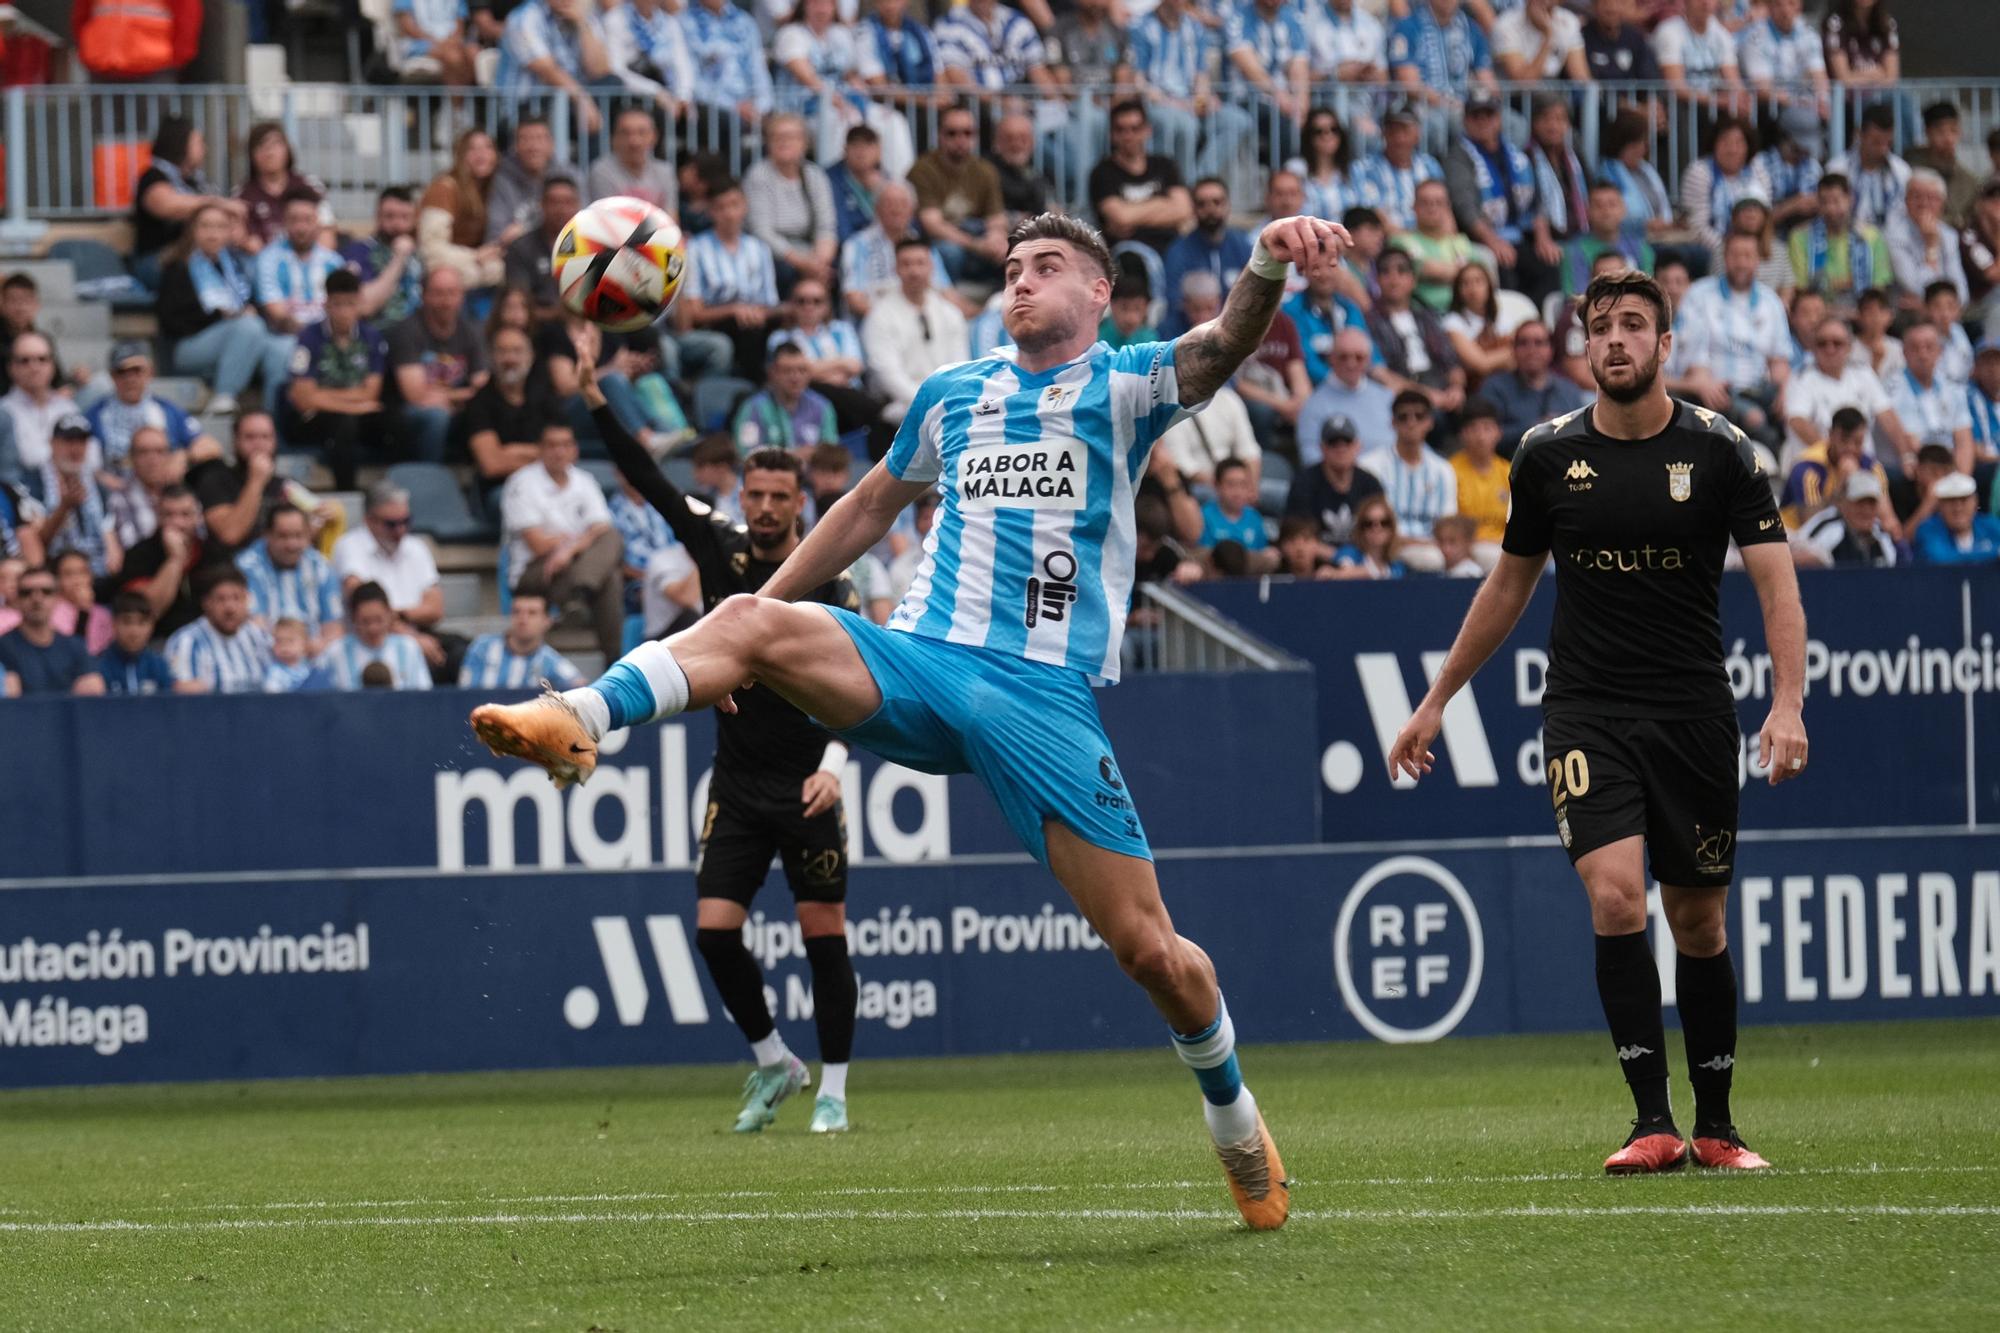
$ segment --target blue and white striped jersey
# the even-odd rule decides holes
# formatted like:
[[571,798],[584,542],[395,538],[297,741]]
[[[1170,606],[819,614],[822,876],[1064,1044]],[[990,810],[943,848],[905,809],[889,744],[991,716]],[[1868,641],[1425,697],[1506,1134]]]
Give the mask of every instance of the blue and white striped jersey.
[[1153,443],[1181,415],[1173,343],[1143,343],[1115,349],[1100,340],[1076,361],[1036,374],[1016,366],[1013,347],[937,370],[923,382],[884,463],[901,480],[939,483],[944,497],[912,586],[890,620],[890,628],[1064,666],[1105,682],[1118,679],[1120,642],[1132,591],[1136,553],[1134,497]]
[[267,247],[258,255],[255,270],[255,297],[260,305],[281,305],[300,330],[324,319],[325,283],[327,276],[346,267],[346,261],[333,251],[317,244],[303,257],[282,240]]
[[397,633],[388,634],[379,648],[369,649],[355,634],[349,631],[321,653],[315,664],[329,675],[334,689],[349,691],[363,689],[362,673],[370,663],[381,661],[390,668],[394,688],[400,690],[427,690],[432,688],[432,677],[421,648],[413,636]]
[[341,582],[330,561],[310,546],[303,551],[298,564],[288,569],[278,569],[270,558],[265,540],[261,538],[236,556],[236,564],[248,582],[252,615],[269,626],[284,618],[300,620],[314,636],[324,622],[340,622],[344,616]]
[[222,635],[205,616],[175,632],[167,641],[166,653],[174,681],[201,681],[212,693],[259,693],[263,688],[266,670],[271,661],[271,635],[255,621],[248,621],[233,635]]
[[524,656],[510,652],[504,634],[492,633],[477,637],[468,648],[462,663],[459,686],[486,689],[513,688],[533,688],[544,680],[562,689],[578,687],[586,683],[578,669],[545,642],[534,653]]
[[1155,12],[1138,19],[1131,27],[1129,61],[1149,86],[1177,99],[1190,100],[1200,79],[1207,73],[1210,57],[1218,42],[1213,32],[1191,16],[1183,14],[1176,26],[1170,27]]
[[779,303],[773,256],[763,240],[744,232],[732,252],[713,231],[707,231],[692,237],[687,244],[687,262],[684,282],[686,293],[710,306],[744,302],[772,307]]

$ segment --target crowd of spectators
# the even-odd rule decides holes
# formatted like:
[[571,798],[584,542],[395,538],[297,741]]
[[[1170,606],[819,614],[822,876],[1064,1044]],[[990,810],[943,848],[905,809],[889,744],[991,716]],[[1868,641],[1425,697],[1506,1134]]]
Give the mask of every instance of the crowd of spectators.
[[[801,458],[815,515],[884,450],[926,373],[1004,344],[996,290],[1009,227],[1046,207],[1086,213],[1114,244],[1118,270],[1101,336],[1115,345],[1177,335],[1219,311],[1264,219],[1307,211],[1346,224],[1357,244],[1343,272],[1290,291],[1267,339],[1213,403],[1162,438],[1138,495],[1141,581],[1273,574],[1316,579],[1479,576],[1495,561],[1507,508],[1507,458],[1527,427],[1591,401],[1582,330],[1570,302],[1596,272],[1631,266],[1656,272],[1676,302],[1671,390],[1740,424],[1760,449],[1802,564],[2000,561],[2000,137],[1962,144],[1960,107],[1903,102],[1889,0],[1840,0],[1816,23],[1796,0],[1248,0],[1234,7],[1179,0],[972,0],[924,19],[904,0],[768,2],[394,0],[397,54],[446,84],[469,84],[490,45],[513,108],[501,135],[464,128],[434,180],[381,187],[370,220],[345,230],[277,124],[252,129],[235,192],[208,185],[209,144],[189,121],[164,119],[134,193],[130,271],[154,296],[159,342],[119,344],[104,368],[65,364],[27,274],[0,283],[0,651],[7,692],[498,686],[576,675],[546,644],[551,623],[574,609],[600,653],[687,622],[701,600],[671,534],[629,490],[607,492],[583,463],[601,449],[576,387],[579,354],[593,358],[612,411],[657,457],[685,456],[702,498],[728,513],[743,457],[773,447]],[[687,236],[687,278],[668,321],[616,336],[564,315],[550,268],[551,243],[579,207],[613,193],[672,208]],[[470,642],[446,631],[438,571],[396,487],[370,489],[362,524],[342,534],[342,508],[279,476],[279,451],[314,454],[342,492],[392,460],[448,465],[497,532],[509,628]],[[1672,182],[1655,166],[1661,101],[1613,96],[1587,162],[1572,90],[1503,98],[1500,82],[1661,80],[1698,113],[1702,153]],[[914,575],[933,510],[921,505],[855,573],[882,616]],[[150,391],[159,372],[202,382],[199,416]],[[548,117],[559,98],[592,151],[566,161]],[[1828,154],[1832,85],[1848,89],[1847,152]]]

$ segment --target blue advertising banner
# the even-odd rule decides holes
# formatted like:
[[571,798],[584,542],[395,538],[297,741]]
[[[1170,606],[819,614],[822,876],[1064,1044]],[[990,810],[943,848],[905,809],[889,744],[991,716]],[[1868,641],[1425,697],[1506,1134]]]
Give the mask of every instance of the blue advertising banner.
[[[1755,591],[1742,574],[1724,578],[1723,647],[1739,711],[1744,828],[2000,827],[2000,571],[1914,570],[1802,572],[1809,627],[1806,718],[1814,761],[1806,780],[1770,788],[1756,763],[1756,739],[1770,704],[1770,668]],[[1324,842],[1546,834],[1551,828],[1540,736],[1540,703],[1554,586],[1545,578],[1514,633],[1445,714],[1436,769],[1420,788],[1388,778],[1386,751],[1443,662],[1477,586],[1471,581],[1434,579],[1336,585],[1270,580],[1196,585],[1193,591],[1249,630],[1311,663],[1317,671]]]
[[[88,888],[0,888],[0,1086],[741,1060],[745,1049],[693,953],[692,877],[685,872],[429,872],[223,877],[200,882],[112,881]],[[1597,1028],[1588,911],[1558,849],[1497,845],[1468,850],[1171,852],[1161,861],[1162,886],[1179,927],[1212,954],[1245,1040],[1432,1040],[1446,1035]],[[865,865],[853,875],[850,938],[861,980],[858,1057],[1156,1046],[1168,1060],[1160,1021],[1047,875],[1021,856],[950,867]],[[2000,837],[1968,834],[1928,838],[1757,839],[1743,846],[1731,918],[1747,1024],[2000,1013]],[[779,897],[751,918],[746,939],[766,966],[767,1000],[786,1034],[810,1051],[811,990],[801,942]],[[1671,940],[1656,912],[1654,933],[1671,1002]]]
[[[714,715],[704,712],[607,736],[598,772],[588,785],[559,794],[538,770],[492,757],[472,738],[464,719],[481,694],[455,690],[426,693],[11,701],[0,708],[11,763],[0,765],[0,876],[16,878],[366,867],[583,866],[605,869],[692,866],[714,745]],[[1312,715],[1314,685],[1310,672],[1142,676],[1096,696],[1119,762],[1154,846],[1295,845],[1317,839],[1316,747],[1311,729],[1272,723]],[[1018,851],[1018,844],[976,779],[918,774],[856,750],[844,778],[852,852],[897,862]]]

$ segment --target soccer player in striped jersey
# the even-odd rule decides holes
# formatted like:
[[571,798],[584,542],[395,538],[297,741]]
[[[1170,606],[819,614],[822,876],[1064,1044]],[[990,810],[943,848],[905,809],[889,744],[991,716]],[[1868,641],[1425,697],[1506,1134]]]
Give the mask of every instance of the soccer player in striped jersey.
[[[1114,265],[1100,234],[1073,218],[1048,213],[1020,224],[1009,237],[1002,311],[1012,346],[933,372],[922,385],[887,457],[830,510],[756,596],[731,597],[692,629],[629,653],[592,686],[520,705],[482,705],[471,714],[474,730],[494,752],[534,761],[561,783],[585,780],[595,767],[597,739],[610,729],[713,704],[732,710],[731,691],[752,682],[787,699],[841,737],[904,765],[935,773],[973,771],[987,784],[1023,845],[1048,866],[1170,1026],[1174,1047],[1201,1087],[1205,1120],[1239,1210],[1252,1228],[1277,1228],[1288,1214],[1289,1188],[1275,1147],[1237,1066],[1233,1028],[1208,955],[1174,931],[1135,808],[1098,717],[1090,684],[1115,680],[1135,564],[1134,496],[1153,443],[1175,420],[1206,402],[1265,338],[1295,260],[1314,273],[1337,264],[1351,239],[1338,224],[1296,216],[1269,223],[1220,315],[1174,341],[1111,349],[1095,336],[1110,300]],[[901,510],[935,486],[944,496],[918,575],[887,627],[825,605],[792,604],[881,540]]]

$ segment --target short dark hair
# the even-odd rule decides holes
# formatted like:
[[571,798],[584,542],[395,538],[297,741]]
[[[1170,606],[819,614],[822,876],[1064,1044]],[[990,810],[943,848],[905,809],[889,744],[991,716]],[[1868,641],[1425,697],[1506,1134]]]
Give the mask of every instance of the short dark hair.
[[1634,297],[1651,306],[1655,314],[1655,332],[1666,333],[1671,329],[1670,304],[1664,291],[1652,276],[1637,270],[1628,269],[1617,273],[1600,274],[1592,278],[1579,303],[1579,315],[1588,330],[1588,313],[1611,306],[1624,297]]
[[38,285],[32,276],[26,272],[16,272],[7,276],[4,281],[0,283],[0,291],[26,290],[32,293],[38,292]]
[[[544,178],[541,187],[541,194],[545,197],[551,190],[566,187],[581,194],[580,186],[574,177],[564,173],[551,173]],[[628,108],[628,110],[638,110],[642,115],[646,114],[639,108]]]
[[516,117],[509,141],[510,149],[513,141],[517,139],[521,130],[537,126],[553,131],[552,125],[547,116],[539,112],[528,111]]
[[850,146],[857,144],[881,144],[880,136],[875,129],[866,124],[856,124],[847,131],[844,140],[845,145]]
[[1117,102],[1110,108],[1108,120],[1114,123],[1120,116],[1138,115],[1142,120],[1150,125],[1150,116],[1144,101],[1136,97],[1128,97]]
[[1824,193],[1831,189],[1838,189],[1852,195],[1852,183],[1845,174],[1838,172],[1826,172],[1820,179],[1816,187],[1816,193]]
[[1670,267],[1678,268],[1687,272],[1692,272],[1684,258],[1674,254],[1663,254],[1658,257],[1655,266],[1655,276],[1657,277]]
[[542,602],[546,611],[548,609],[550,598],[548,593],[541,591],[534,591],[518,590],[512,594],[512,605],[518,606],[523,600],[532,600]]
[[1234,539],[1221,539],[1210,551],[1210,560],[1217,575],[1225,577],[1242,577],[1248,574],[1248,554],[1242,543]]
[[740,193],[743,189],[741,182],[737,178],[727,175],[719,175],[710,182],[710,200],[716,199],[727,193],[736,192]]
[[65,562],[78,559],[83,560],[87,566],[90,562],[90,556],[82,550],[75,548],[70,548],[65,550],[49,562],[51,568],[59,573]]
[[774,363],[778,361],[806,357],[805,351],[797,342],[788,339],[780,342],[770,349],[767,356],[767,362]]
[[1434,413],[1434,407],[1431,398],[1422,390],[1414,388],[1405,388],[1397,393],[1392,401],[1392,413],[1412,405],[1421,407],[1428,413]]
[[1213,175],[1207,175],[1196,180],[1191,187],[1191,193],[1206,186],[1213,186],[1223,190],[1226,196],[1230,194],[1228,183],[1219,176]]
[[1759,144],[1757,133],[1754,126],[1749,120],[1730,114],[1724,114],[1717,119],[1708,136],[1709,152],[1713,153],[1715,144],[1727,133],[1734,131],[1740,132],[1745,138],[1749,154],[1754,156],[1758,150]]
[[1125,271],[1120,273],[1113,285],[1111,297],[1113,302],[1130,299],[1151,300],[1150,279],[1142,272]]
[[842,445],[835,443],[822,443],[812,449],[807,466],[810,471],[824,473],[851,471],[854,463],[854,455]]
[[898,255],[908,249],[915,248],[922,249],[928,254],[932,248],[930,242],[924,238],[912,236],[906,236],[898,240],[893,251]]
[[1922,121],[1926,129],[1936,124],[1948,122],[1957,122],[1960,118],[1960,111],[1956,104],[1949,101],[1937,101],[1926,106],[1922,112]]
[[1939,325],[1929,319],[1917,319],[1908,324],[1903,330],[1902,337],[1905,341],[1913,333],[1920,330],[1928,330],[1938,335],[1942,341],[1945,335],[1944,331]]
[[1115,268],[1109,248],[1098,230],[1087,223],[1066,214],[1045,212],[1020,222],[1007,237],[1008,253],[1023,243],[1044,239],[1062,242],[1081,252],[1094,262],[1107,280],[1115,278]]
[[786,450],[767,448],[752,452],[743,462],[743,471],[774,471],[786,473],[797,479],[802,478],[804,469],[798,458]]
[[1379,213],[1373,207],[1357,206],[1346,209],[1341,219],[1343,225],[1351,232],[1359,228],[1368,226],[1383,227],[1384,223]]
[[1923,291],[1923,300],[1926,304],[1939,295],[1959,296],[1959,289],[1955,283],[1946,279],[1938,279],[1926,285]]
[[737,451],[734,443],[725,432],[718,432],[709,436],[696,445],[689,457],[694,466],[707,466],[727,464],[734,468],[737,462]]
[[339,295],[359,294],[362,285],[357,274],[350,269],[342,268],[327,274],[324,285],[325,295],[329,298]]
[[161,490],[159,497],[159,503],[183,499],[195,499],[194,491],[185,484],[177,482],[168,485]]
[[143,616],[149,621],[157,619],[149,600],[143,593],[130,589],[119,592],[113,599],[110,607],[114,620],[133,615]]
[[247,577],[233,565],[218,565],[202,573],[195,582],[195,591],[198,602],[204,602],[217,588],[233,584],[247,590]]
[[281,202],[281,211],[299,203],[309,204],[317,209],[321,202],[320,194],[308,186],[302,184],[293,186],[284,193]]
[[404,203],[414,203],[414,197],[411,188],[405,185],[389,185],[382,188],[378,193],[376,202],[378,207],[382,202],[392,200]]
[[1603,156],[1609,158],[1618,156],[1634,143],[1648,139],[1652,128],[1646,116],[1636,111],[1628,110],[1619,113],[1605,130],[1603,140]]
[[1215,464],[1213,472],[1215,480],[1219,483],[1225,475],[1238,470],[1247,470],[1248,466],[1246,461],[1239,457],[1231,456],[1222,459]]
[[[1588,192],[1592,194],[1605,192],[1618,193],[1622,199],[1623,192],[1622,187],[1608,177],[1600,176],[1591,181]],[[1433,182],[1424,182],[1428,184]]]
[[1319,532],[1317,520],[1306,515],[1294,513],[1284,515],[1280,520],[1277,541],[1282,544],[1302,536],[1309,536],[1317,539]]
[[1857,299],[1857,307],[1879,306],[1887,308],[1891,308],[1893,304],[1889,294],[1884,288],[1878,286],[1869,288],[1863,291]]
[[384,661],[370,661],[363,667],[359,677],[360,687],[366,689],[382,689],[393,688],[395,682],[392,669]]
[[1893,132],[1895,127],[1895,114],[1893,108],[1887,104],[1878,102],[1865,108],[1860,119],[1861,127]]
[[1155,540],[1164,540],[1171,534],[1171,512],[1166,502],[1160,496],[1148,493],[1140,493],[1134,501],[1134,522],[1138,532]]
[[1501,415],[1498,407],[1490,398],[1475,394],[1465,398],[1458,412],[1458,423],[1461,429],[1472,422],[1482,420],[1501,421]]
[[1408,252],[1400,248],[1392,247],[1384,250],[1377,261],[1377,270],[1378,274],[1393,262],[1398,262],[1404,267],[1409,268],[1414,274],[1415,262]]
[[289,516],[297,517],[303,522],[309,523],[309,516],[302,510],[290,504],[280,504],[272,507],[265,519],[264,528],[266,532],[273,531],[280,520]]
[[1848,434],[1866,429],[1868,424],[1867,417],[1858,409],[1851,406],[1843,406],[1830,417],[1829,433]]
[[373,603],[379,603],[387,607],[391,605],[386,591],[378,582],[366,581],[357,585],[347,596],[347,611],[351,619],[362,606]]

